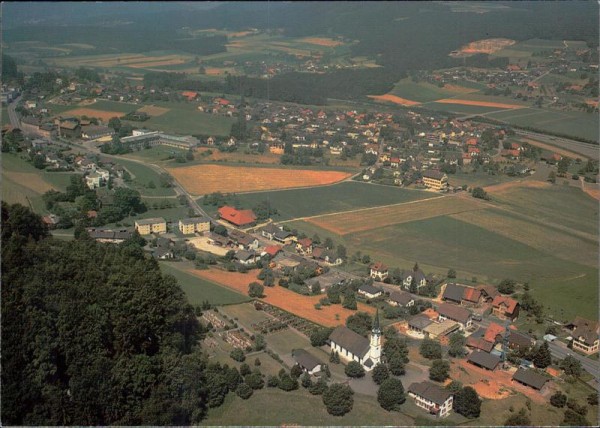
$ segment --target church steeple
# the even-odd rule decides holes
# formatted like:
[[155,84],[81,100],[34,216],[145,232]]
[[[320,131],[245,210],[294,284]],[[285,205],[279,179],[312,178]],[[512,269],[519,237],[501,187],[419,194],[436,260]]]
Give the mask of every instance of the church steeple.
[[376,314],[374,318],[372,328],[372,332],[376,334],[380,334],[381,333],[380,326],[378,311],[378,308],[376,311]]

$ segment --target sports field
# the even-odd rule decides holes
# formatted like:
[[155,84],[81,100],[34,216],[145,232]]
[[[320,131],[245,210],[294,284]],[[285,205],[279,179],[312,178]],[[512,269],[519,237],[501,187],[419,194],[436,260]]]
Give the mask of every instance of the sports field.
[[366,183],[353,181],[345,181],[340,183],[329,186],[301,189],[259,192],[247,194],[241,194],[237,196],[243,206],[252,206],[261,201],[267,200],[280,213],[276,220],[286,220],[350,210],[360,208],[373,207],[431,198],[437,196],[429,192],[403,189],[390,186],[377,186]]
[[[284,310],[321,325],[326,326],[337,326],[345,323],[346,318],[356,312],[341,307],[341,305],[324,306],[320,311],[313,307],[324,295],[310,296],[304,296],[279,286],[265,287],[264,291],[265,297],[260,299]],[[247,294],[249,282],[257,281],[255,274],[246,274],[235,272],[229,272],[215,268],[207,270],[197,270],[189,271],[189,273],[212,282],[217,283],[243,294]],[[358,302],[358,310],[371,313],[375,312],[374,308]]]
[[215,165],[195,165],[168,169],[169,173],[173,175],[190,193],[197,195],[207,194],[219,191],[225,193],[284,188],[305,187],[322,185],[334,183],[348,178],[351,174],[346,172],[274,168],[234,167]]

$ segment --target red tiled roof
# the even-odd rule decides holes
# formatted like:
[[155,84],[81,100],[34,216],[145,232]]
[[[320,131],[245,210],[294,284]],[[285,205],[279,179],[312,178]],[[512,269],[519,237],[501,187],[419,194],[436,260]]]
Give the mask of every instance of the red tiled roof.
[[183,96],[189,99],[195,98],[199,95],[198,94],[197,92],[189,91],[184,91],[183,93],[182,91],[182,96]]
[[305,238],[303,239],[299,239],[298,242],[302,247],[310,247],[312,244],[312,240],[309,238]]
[[482,350],[490,353],[493,348],[494,344],[485,340],[482,338],[474,338],[470,336],[471,337],[468,337],[466,342],[466,346]]
[[478,153],[480,152],[479,148],[470,146],[468,148],[468,153]]
[[466,145],[477,145],[478,143],[477,139],[475,138],[471,138],[469,139],[468,139],[466,143],[468,144]]
[[496,296],[492,302],[492,306],[496,308],[500,307],[502,305],[506,306],[505,312],[509,314],[513,313],[518,303],[517,301],[509,297],[503,296]]
[[252,210],[238,210],[233,207],[228,206],[224,206],[218,209],[221,218],[237,226],[241,226],[253,223],[256,221],[256,216]]
[[381,262],[378,262],[374,264],[369,267],[374,270],[379,272],[383,272],[388,270],[388,267]]
[[481,291],[477,289],[468,287],[464,289],[464,294],[463,299],[469,302],[478,302],[481,297]]
[[489,342],[494,343],[496,342],[496,336],[498,335],[502,335],[503,331],[504,331],[504,327],[496,323],[492,322],[487,329],[484,335],[484,339]]
[[272,257],[274,256],[282,250],[282,247],[277,245],[270,245],[272,246],[267,246],[264,251]]

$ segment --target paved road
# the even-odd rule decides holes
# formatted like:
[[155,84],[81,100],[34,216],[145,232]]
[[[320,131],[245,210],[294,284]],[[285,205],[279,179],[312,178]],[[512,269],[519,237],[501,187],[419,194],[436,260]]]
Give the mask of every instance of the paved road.
[[567,348],[567,345],[562,342],[558,341],[553,342],[549,343],[549,348],[554,358],[562,359],[569,355],[576,359],[581,363],[584,370],[591,374],[597,379],[598,379],[600,372],[600,363],[589,358],[578,354],[572,350]]
[[15,110],[18,104],[22,98],[22,96],[17,97],[12,103],[8,105],[7,111],[9,116],[9,120],[10,120],[12,126],[16,128],[20,128],[20,121],[18,115]]

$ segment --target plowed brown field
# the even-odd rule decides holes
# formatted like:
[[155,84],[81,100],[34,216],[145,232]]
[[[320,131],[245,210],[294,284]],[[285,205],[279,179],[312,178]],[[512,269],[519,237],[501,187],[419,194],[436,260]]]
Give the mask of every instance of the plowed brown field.
[[123,112],[109,111],[99,110],[88,108],[78,108],[61,113],[63,117],[72,116],[85,116],[98,118],[103,121],[107,121],[114,117],[121,117],[127,114]]
[[371,95],[367,96],[378,101],[390,102],[401,105],[405,106],[409,106],[420,105],[421,103],[403,98],[390,94],[386,94],[384,95]]
[[361,209],[343,213],[311,217],[305,220],[337,234],[342,235],[370,230],[392,225],[441,216],[487,208],[475,200],[463,198],[442,196],[434,198],[403,203],[391,206]]
[[348,172],[336,171],[302,170],[290,169],[246,167],[235,167],[215,165],[195,165],[192,166],[168,169],[169,173],[175,177],[188,191],[196,195],[206,194],[218,191],[225,193],[303,187],[307,187],[330,184],[341,181],[352,175]]
[[[314,309],[314,305],[319,302],[323,295],[313,296],[304,296],[279,286],[273,287],[265,287],[264,290],[265,297],[259,299],[284,310],[321,325],[330,327],[345,324],[345,319],[356,312],[341,307],[341,305],[323,306],[321,310]],[[207,270],[190,270],[187,272],[247,295],[249,283],[255,281],[262,282],[256,279],[256,274],[246,274],[235,272],[231,272],[215,269]],[[358,310],[370,313],[374,313],[375,309],[370,306],[358,302]],[[335,318],[337,314],[339,319]]]

